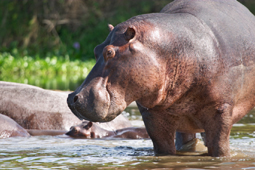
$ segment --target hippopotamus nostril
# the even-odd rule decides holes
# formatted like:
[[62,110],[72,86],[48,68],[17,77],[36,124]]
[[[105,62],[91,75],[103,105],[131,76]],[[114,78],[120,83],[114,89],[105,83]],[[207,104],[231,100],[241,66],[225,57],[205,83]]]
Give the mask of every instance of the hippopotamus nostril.
[[76,95],[73,100],[74,100],[74,103],[76,103],[76,101],[77,101],[79,97]]

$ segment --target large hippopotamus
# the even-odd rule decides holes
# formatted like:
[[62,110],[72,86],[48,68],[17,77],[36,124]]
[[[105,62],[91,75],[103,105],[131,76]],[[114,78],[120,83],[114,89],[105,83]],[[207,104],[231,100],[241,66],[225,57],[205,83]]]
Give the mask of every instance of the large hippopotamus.
[[[11,118],[15,121],[21,126],[26,129],[45,130],[61,130],[65,131],[69,130],[71,126],[76,125],[82,123],[76,116],[72,114],[66,103],[66,99],[68,94],[69,93],[57,91],[47,90],[37,87],[30,85],[0,81],[0,113],[1,113]],[[131,123],[122,114],[112,121],[103,123],[98,123],[98,126],[110,130],[114,130],[122,128],[130,127]],[[29,133],[33,135],[44,134],[44,135],[53,133],[54,132],[40,131],[35,131],[29,130]]]
[[68,105],[75,115],[81,119],[103,122],[112,120],[118,115],[133,101],[137,103],[150,138],[153,142],[155,155],[176,154],[174,140],[175,132],[190,133],[205,132],[208,154],[212,156],[229,156],[229,138],[231,127],[255,106],[255,30],[255,18],[248,9],[235,0],[176,0],[167,5],[158,13],[139,15],[119,24],[114,29],[111,25],[111,31],[105,41],[94,49],[95,56],[97,62],[85,80],[79,88],[68,96]]

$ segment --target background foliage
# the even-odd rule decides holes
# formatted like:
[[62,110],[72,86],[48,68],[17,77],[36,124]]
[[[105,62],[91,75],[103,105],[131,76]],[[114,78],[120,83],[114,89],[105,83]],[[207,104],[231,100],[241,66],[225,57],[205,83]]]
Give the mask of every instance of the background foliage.
[[[96,45],[102,43],[108,34],[107,24],[110,23],[114,25],[124,21],[133,16],[146,13],[158,12],[167,4],[172,1],[170,0],[110,0],[0,0],[0,80],[8,81],[12,81],[32,84],[46,88],[57,89],[73,90],[88,73],[95,63],[94,58],[93,50]],[[255,1],[245,0],[240,0],[240,2],[247,6],[254,14],[255,11]],[[77,82],[74,87],[70,87],[71,82]],[[64,87],[53,84],[64,84]],[[59,78],[59,82],[54,82]]]

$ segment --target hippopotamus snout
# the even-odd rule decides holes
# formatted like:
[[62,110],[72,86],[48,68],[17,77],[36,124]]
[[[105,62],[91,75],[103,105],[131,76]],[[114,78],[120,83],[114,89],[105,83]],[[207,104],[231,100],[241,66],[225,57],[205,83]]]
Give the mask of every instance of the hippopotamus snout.
[[75,102],[77,101],[78,97],[74,91],[72,94],[71,92],[68,96],[67,101],[68,106],[73,113],[80,119],[82,120],[85,119],[83,115],[82,117],[79,112],[75,109]]
[[[80,88],[76,91],[70,94],[69,95],[67,100],[68,104],[69,107],[78,118],[82,120],[84,119],[95,122],[101,121],[100,122],[108,121],[104,119],[107,116],[110,103],[110,96],[105,85],[104,86],[103,78],[93,79],[88,85],[86,85]],[[86,115],[82,114],[80,113],[86,113]]]

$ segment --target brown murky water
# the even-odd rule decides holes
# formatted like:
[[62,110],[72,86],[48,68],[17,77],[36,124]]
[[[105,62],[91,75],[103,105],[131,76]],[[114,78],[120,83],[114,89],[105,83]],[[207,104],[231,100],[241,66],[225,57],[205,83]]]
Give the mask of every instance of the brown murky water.
[[[117,139],[113,140],[72,139],[64,135],[52,137],[50,136],[44,136],[24,138],[20,137],[16,138],[0,139],[0,169],[183,169],[187,170],[200,169],[255,169],[255,112],[253,111],[236,124],[234,126],[231,133],[230,143],[232,156],[229,158],[214,158],[207,156],[203,156],[203,152],[191,152],[187,153],[183,152],[179,152],[177,156],[166,156],[158,157],[153,155],[153,146],[151,140],[137,139],[139,140],[123,140]],[[143,126],[143,123],[139,114],[135,108],[128,108],[125,114],[131,121],[134,126]]]

